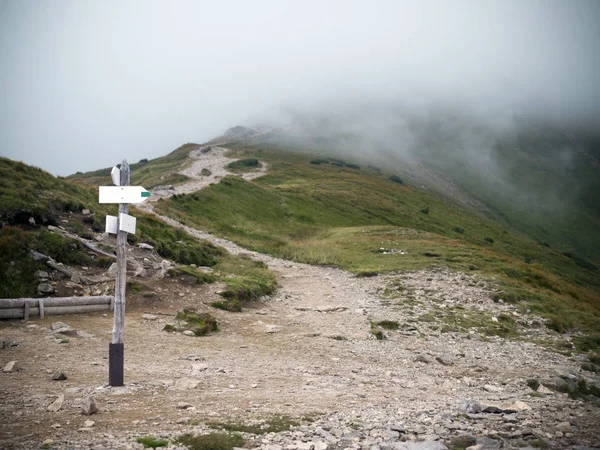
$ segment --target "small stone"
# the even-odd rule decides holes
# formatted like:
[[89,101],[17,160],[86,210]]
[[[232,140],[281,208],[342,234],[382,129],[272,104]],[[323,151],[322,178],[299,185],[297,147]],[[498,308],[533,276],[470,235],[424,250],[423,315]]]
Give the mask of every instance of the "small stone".
[[37,288],[38,293],[43,294],[49,294],[54,292],[55,290],[53,286],[49,283],[40,283]]
[[67,375],[63,372],[57,372],[52,375],[52,380],[59,381],[65,380],[67,379]]
[[208,369],[208,365],[204,363],[194,363],[196,364],[192,364],[191,375],[194,376],[198,375],[204,372]]
[[3,372],[8,373],[13,373],[18,371],[19,370],[19,366],[17,361],[10,361],[4,366],[3,371]]
[[433,361],[433,360],[425,355],[419,354],[415,359],[416,362],[422,362],[428,364],[432,363]]
[[251,388],[257,388],[258,386],[258,384],[253,384],[252,383]]
[[95,425],[95,421],[90,420],[86,420],[84,423],[84,427],[89,428],[93,427]]
[[571,431],[571,426],[570,422],[569,422],[565,421],[567,422],[560,422],[556,427],[557,430],[563,433],[567,433]]
[[88,209],[83,209],[82,211],[82,215],[88,215],[90,214],[90,210]]
[[154,321],[158,319],[158,316],[153,314],[143,314],[142,317],[145,320]]
[[72,328],[69,325],[63,322],[53,322],[51,326],[51,330],[55,331],[57,330],[68,329]]
[[271,334],[280,332],[281,331],[281,327],[274,325],[266,325],[265,330],[267,334]]
[[541,394],[550,395],[554,393],[554,392],[542,384],[540,384],[537,390],[537,392]]
[[87,396],[83,401],[81,405],[81,410],[82,414],[86,415],[90,415],[96,413],[98,410],[97,406],[93,397],[91,396]]
[[493,393],[497,393],[503,391],[503,389],[499,387],[491,385],[484,385],[483,388],[485,391]]
[[189,417],[183,417],[176,420],[176,424],[188,424],[191,420],[191,418]]
[[137,244],[137,246],[142,249],[151,250],[154,248],[152,245],[145,243],[141,243]]
[[52,439],[48,438],[43,441],[42,446],[47,447],[48,447],[54,444],[55,441]]
[[327,450],[328,446],[325,442],[321,441],[318,441],[314,443],[314,450]]
[[58,396],[56,400],[47,407],[47,410],[51,412],[58,412],[62,407],[64,403],[65,398],[62,394]]
[[189,403],[183,402],[179,402],[176,404],[176,408],[179,409],[187,409],[192,407],[193,405]]
[[57,429],[61,428],[61,424],[60,423],[56,423],[50,426],[53,427],[51,428]]
[[36,222],[34,218],[33,217],[29,217],[28,220],[29,224],[32,225],[36,225]]
[[188,390],[193,389],[197,387],[199,383],[199,381],[194,379],[188,378],[179,378],[174,384],[174,385],[170,387],[170,389],[177,390]]
[[49,276],[48,272],[44,271],[38,270],[35,274],[36,277],[42,279],[48,279],[49,277]]
[[94,335],[90,333],[83,331],[78,330],[75,334],[77,337],[84,338],[90,338],[94,337]]
[[436,359],[440,364],[447,365],[451,365],[454,363],[453,359],[450,355],[446,354],[439,356],[436,357]]
[[195,333],[193,331],[189,330],[184,330],[182,334],[188,336],[195,336]]

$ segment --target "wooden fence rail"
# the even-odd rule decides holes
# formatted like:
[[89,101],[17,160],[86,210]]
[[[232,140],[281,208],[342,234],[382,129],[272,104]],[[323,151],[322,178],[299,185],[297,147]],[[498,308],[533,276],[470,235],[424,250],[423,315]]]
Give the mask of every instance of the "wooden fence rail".
[[0,319],[23,319],[27,320],[32,316],[39,316],[43,319],[45,315],[56,315],[82,313],[87,313],[112,310],[114,303],[114,296],[88,296],[86,297],[63,297],[41,298],[0,299]]

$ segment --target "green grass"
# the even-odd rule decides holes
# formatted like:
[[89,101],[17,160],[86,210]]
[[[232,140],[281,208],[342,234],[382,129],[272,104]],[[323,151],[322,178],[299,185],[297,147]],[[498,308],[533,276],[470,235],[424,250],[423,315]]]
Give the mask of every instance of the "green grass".
[[169,275],[176,277],[182,275],[188,275],[194,278],[197,284],[208,284],[213,283],[219,279],[214,273],[206,272],[196,267],[188,266],[180,266],[178,267],[169,269]]
[[[97,188],[55,177],[39,169],[0,157],[0,221],[4,223],[0,231],[0,272],[5,280],[0,285],[0,298],[32,297],[36,294],[37,284],[35,272],[47,268],[43,263],[34,261],[28,254],[29,250],[39,251],[64,264],[106,267],[113,262],[108,257],[90,259],[88,251],[80,242],[29,224],[28,217],[33,217],[37,224],[59,225],[79,235],[86,234],[91,238],[94,231],[103,231],[106,214],[117,214],[116,205],[99,205]],[[245,257],[230,255],[227,251],[204,240],[198,240],[181,229],[173,227],[145,212],[132,207],[129,212],[137,218],[137,233],[128,235],[130,242],[143,242],[153,245],[157,254],[185,266],[174,269],[174,273],[195,276],[197,283],[210,283],[222,278],[227,284],[224,294],[227,298],[228,305],[234,305],[236,301],[254,300],[274,292],[277,286],[275,277],[263,263],[252,261]],[[184,146],[167,158],[181,162],[191,147]],[[207,273],[189,265],[214,267],[215,273]],[[92,214],[87,216],[81,215],[81,209],[89,209]],[[112,253],[112,248],[105,245],[105,250]]]
[[208,424],[211,428],[220,429],[231,432],[241,432],[259,435],[270,433],[277,433],[290,430],[292,428],[300,425],[300,422],[287,416],[279,415],[273,415],[263,420],[257,421],[257,424],[245,424],[241,422],[209,422]]
[[241,435],[237,434],[221,433],[212,433],[207,435],[199,435],[185,434],[177,438],[175,442],[186,446],[191,450],[233,450],[234,447],[242,447],[244,444],[244,440]]
[[[263,148],[258,149],[237,147],[235,157],[258,157],[268,163],[270,170],[268,175],[251,182],[231,177],[192,195],[159,201],[156,207],[160,213],[171,216],[191,226],[206,229],[248,248],[295,261],[341,267],[358,274],[374,274],[405,270],[416,270],[441,266],[494,278],[515,293],[523,293],[514,299],[519,303],[530,304],[536,312],[546,317],[568,313],[575,327],[589,333],[600,330],[600,279],[592,266],[583,267],[581,262],[524,236],[509,231],[493,221],[457,208],[452,204],[432,194],[390,181],[387,174],[369,170],[351,170],[341,165],[311,163],[306,156]],[[382,254],[377,251],[381,248],[405,250],[405,254]],[[497,333],[510,335],[513,331],[498,329]],[[422,213],[425,204],[428,214]]]
[[[192,309],[184,309],[177,312],[176,319],[184,321],[189,325],[183,328],[185,329],[189,329],[197,336],[203,336],[213,332],[219,331],[217,322],[210,314],[204,313],[199,313]],[[164,330],[168,332],[173,330]]]
[[258,159],[254,158],[247,158],[232,162],[227,165],[227,168],[234,172],[242,171],[246,171],[249,169],[253,169],[258,168],[262,166]]
[[[189,143],[182,146],[165,156],[148,161],[143,160],[137,163],[130,164],[131,176],[131,185],[141,185],[148,189],[161,185],[174,184],[172,185],[180,184],[188,180],[187,177],[178,173],[189,164],[188,155],[190,151],[199,148],[197,144]],[[79,172],[68,177],[66,179],[75,180],[93,186],[112,185],[110,174],[112,167],[91,172],[83,173]],[[115,165],[119,165],[122,161],[115,161]]]
[[140,443],[146,448],[150,448],[167,447],[169,443],[167,440],[155,438],[151,436],[146,436],[142,437],[137,437],[136,442]]

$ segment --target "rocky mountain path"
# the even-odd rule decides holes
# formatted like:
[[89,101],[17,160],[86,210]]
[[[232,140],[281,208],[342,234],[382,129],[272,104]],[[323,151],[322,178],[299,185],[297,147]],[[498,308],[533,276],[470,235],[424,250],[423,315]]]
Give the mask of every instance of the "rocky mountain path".
[[[156,298],[128,307],[125,336],[125,387],[107,387],[107,359],[112,323],[111,315],[65,316],[69,329],[86,331],[84,337],[67,337],[54,327],[55,317],[29,322],[0,322],[0,335],[3,339],[0,363],[16,359],[21,369],[0,373],[0,448],[37,448],[46,440],[48,448],[73,449],[141,449],[135,438],[150,435],[171,439],[184,433],[204,434],[234,423],[267,427],[288,418],[299,423],[294,429],[263,434],[244,433],[247,447],[271,450],[384,450],[464,448],[581,448],[600,445],[598,404],[589,398],[573,399],[559,391],[580,381],[598,382],[598,376],[581,370],[582,359],[546,350],[538,342],[568,344],[568,339],[547,329],[539,317],[493,298],[498,289],[493,281],[440,269],[359,278],[341,269],[294,263],[244,249],[231,242],[186,226],[167,217],[159,216],[166,222],[227,249],[265,262],[277,275],[279,288],[275,294],[245,308],[240,314],[210,308],[220,286],[190,284],[173,277],[151,281]],[[221,331],[202,338],[162,331],[165,324],[173,322],[176,309],[189,304],[200,305],[216,317]],[[229,162],[224,156],[224,148],[198,154],[188,177],[207,167],[206,156],[217,174]],[[81,406],[92,395],[100,411],[91,416],[81,415]],[[516,334],[509,339],[496,335],[502,323],[512,324]],[[56,371],[65,371],[68,380],[51,380]],[[541,384],[536,392],[529,386],[533,378]],[[196,187],[206,180],[193,179]]]

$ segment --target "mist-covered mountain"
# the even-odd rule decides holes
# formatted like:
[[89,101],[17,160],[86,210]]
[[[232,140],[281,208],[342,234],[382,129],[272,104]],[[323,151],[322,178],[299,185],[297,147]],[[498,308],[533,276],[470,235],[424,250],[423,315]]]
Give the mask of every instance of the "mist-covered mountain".
[[524,233],[541,242],[597,260],[600,255],[600,131],[590,126],[560,125],[555,121],[528,116],[440,107],[422,109],[403,106],[378,104],[327,109],[317,112],[313,110],[288,110],[278,126],[265,126],[254,128],[234,127],[212,142],[242,142],[354,159],[401,173],[406,180],[417,187],[433,190],[463,207],[474,209],[500,222],[505,226]]

